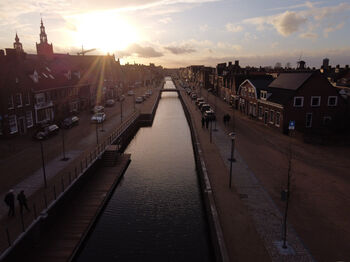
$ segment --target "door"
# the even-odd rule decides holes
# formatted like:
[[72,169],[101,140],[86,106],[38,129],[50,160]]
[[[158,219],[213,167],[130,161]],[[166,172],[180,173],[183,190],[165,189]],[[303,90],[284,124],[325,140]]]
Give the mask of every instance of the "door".
[[26,132],[26,125],[25,118],[23,117],[19,117],[18,120],[18,130],[20,134],[25,134]]

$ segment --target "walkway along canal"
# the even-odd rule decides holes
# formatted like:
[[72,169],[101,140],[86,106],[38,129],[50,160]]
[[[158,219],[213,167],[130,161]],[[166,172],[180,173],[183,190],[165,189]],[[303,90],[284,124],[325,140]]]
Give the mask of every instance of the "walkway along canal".
[[[163,92],[152,127],[141,128],[124,152],[131,154],[132,161],[122,180],[119,184],[77,257],[74,261],[212,261],[213,257],[206,218],[201,197],[199,183],[196,172],[190,132],[177,92]],[[171,80],[167,79],[164,88],[175,88]]]

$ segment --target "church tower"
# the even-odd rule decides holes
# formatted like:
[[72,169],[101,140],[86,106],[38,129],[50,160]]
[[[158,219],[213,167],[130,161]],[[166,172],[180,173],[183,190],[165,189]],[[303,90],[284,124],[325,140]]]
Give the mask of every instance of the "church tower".
[[40,35],[40,44],[36,43],[37,53],[39,55],[49,57],[53,55],[53,48],[52,43],[50,44],[48,43],[47,36],[45,31],[45,27],[43,24],[43,22],[41,18]]
[[17,53],[19,53],[23,52],[23,48],[22,43],[19,42],[19,38],[17,34],[17,33],[16,31],[15,42],[13,43],[14,49],[15,49]]

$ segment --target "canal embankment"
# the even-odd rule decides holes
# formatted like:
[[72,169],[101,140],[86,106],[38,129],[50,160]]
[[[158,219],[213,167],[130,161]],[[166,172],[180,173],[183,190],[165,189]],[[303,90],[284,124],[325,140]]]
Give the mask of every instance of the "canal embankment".
[[[154,94],[145,101],[138,110],[133,113],[130,118],[124,120],[121,126],[111,133],[109,137],[98,145],[94,151],[85,154],[79,160],[77,165],[63,178],[49,181],[53,186],[49,193],[45,189],[37,191],[35,194],[39,200],[41,207],[33,205],[31,212],[22,217],[22,225],[19,223],[10,228],[12,233],[16,230],[19,237],[15,239],[12,238],[13,234],[7,236],[7,243],[1,244],[9,247],[1,254],[0,261],[17,261],[14,257],[25,254],[26,261],[39,261],[29,259],[33,256],[38,257],[47,249],[35,249],[31,247],[47,245],[50,243],[54,246],[56,241],[55,237],[43,238],[47,231],[51,236],[56,235],[49,230],[52,226],[55,230],[59,228],[55,223],[68,223],[61,228],[68,228],[72,225],[69,221],[57,219],[63,214],[70,218],[69,212],[71,203],[75,201],[75,195],[84,191],[82,185],[88,186],[94,184],[94,178],[98,179],[101,183],[106,185],[105,192],[100,194],[101,202],[87,211],[86,205],[74,205],[74,212],[81,213],[88,211],[84,216],[80,217],[82,226],[79,229],[79,233],[73,233],[74,237],[64,237],[67,241],[57,253],[57,257],[60,257],[62,262],[62,255],[68,260],[85,236],[96,219],[108,197],[115,187],[127,166],[125,161],[118,161],[113,169],[116,180],[108,181],[102,179],[103,175],[91,175],[101,168],[101,163],[105,150],[113,144],[117,145],[118,152],[122,152],[139,128],[146,125],[151,125],[159,102],[160,96],[159,90],[155,89]],[[121,155],[119,159],[123,160],[126,156]],[[108,175],[108,168],[104,168]],[[58,229],[56,233],[62,233]],[[91,195],[96,195],[92,191]],[[42,210],[40,213],[37,209]],[[130,155],[126,158],[130,159]],[[89,200],[88,196],[85,200]],[[73,228],[72,232],[76,232]]]
[[[257,231],[245,205],[241,202],[241,197],[235,188],[230,189],[228,185],[229,177],[229,173],[224,162],[225,161],[221,156],[218,147],[210,141],[210,131],[201,125],[201,119],[200,114],[193,101],[182,91],[182,95],[184,106],[187,109],[193,130],[197,139],[193,144],[197,147],[198,155],[201,154],[201,159],[202,167],[207,175],[210,182],[211,195],[217,209],[218,219],[222,229],[222,234],[229,259],[229,261],[256,261],[258,257],[260,261],[272,261]],[[182,89],[179,85],[177,88]]]

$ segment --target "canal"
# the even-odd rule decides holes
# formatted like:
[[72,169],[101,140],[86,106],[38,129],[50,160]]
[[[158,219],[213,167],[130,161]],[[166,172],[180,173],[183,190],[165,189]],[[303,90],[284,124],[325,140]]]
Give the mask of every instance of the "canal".
[[[177,92],[164,92],[160,100],[152,127],[141,128],[126,149],[126,153],[131,153],[131,162],[122,180],[117,187],[81,251],[75,261],[189,261],[212,261],[212,251],[204,209],[201,197],[199,183],[196,172],[190,132]],[[165,88],[175,88],[170,78],[166,78]]]

